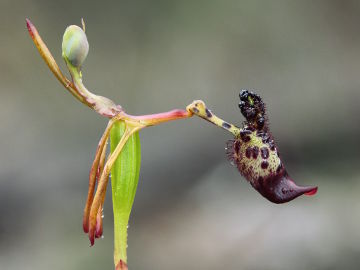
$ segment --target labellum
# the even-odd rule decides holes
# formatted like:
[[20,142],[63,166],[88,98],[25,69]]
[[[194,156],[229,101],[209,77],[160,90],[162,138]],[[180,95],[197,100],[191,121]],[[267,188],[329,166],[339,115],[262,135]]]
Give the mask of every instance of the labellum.
[[229,160],[236,164],[239,171],[259,193],[272,202],[279,204],[290,201],[301,195],[314,195],[317,191],[317,187],[309,186],[302,187],[295,184],[288,174],[282,162],[277,148],[269,130],[268,122],[265,111],[265,106],[259,95],[244,89],[240,93],[240,100],[239,107],[243,115],[246,119],[244,126],[236,137],[227,143],[227,153]]

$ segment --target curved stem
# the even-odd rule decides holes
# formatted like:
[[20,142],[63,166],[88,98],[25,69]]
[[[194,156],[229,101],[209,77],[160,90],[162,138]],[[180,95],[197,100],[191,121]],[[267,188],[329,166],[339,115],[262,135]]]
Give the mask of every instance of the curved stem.
[[106,117],[113,117],[119,114],[122,110],[121,106],[117,105],[111,100],[105,97],[93,94],[85,87],[82,81],[82,76],[79,68],[75,67],[64,57],[65,62],[72,77],[72,80],[75,87],[79,94],[83,97],[86,102],[86,104],[100,114]]
[[77,91],[73,83],[66,78],[61,71],[54,58],[44,42],[43,41],[36,28],[31,22],[29,19],[26,19],[27,27],[30,35],[40,54],[48,66],[49,68],[55,76],[71,94],[81,102],[87,105],[88,105],[86,101],[84,99]]
[[229,123],[218,117],[210,111],[202,100],[196,100],[189,104],[186,109],[192,113],[209,122],[232,133],[235,137],[239,136],[241,129],[230,123]]
[[[232,124],[228,123],[211,113],[211,111],[207,109],[204,102],[200,101],[195,101],[191,104],[187,106],[187,111],[181,110],[174,110],[162,113],[138,116],[128,115],[122,110],[121,106],[117,105],[111,100],[105,97],[99,96],[92,93],[85,87],[82,81],[82,76],[79,68],[73,66],[65,59],[66,64],[72,77],[72,83],[64,76],[50,52],[49,50],[41,38],[37,30],[30,20],[26,19],[28,30],[30,35],[44,60],[57,78],[65,87],[72,94],[79,100],[86,105],[90,107],[103,116],[112,118],[120,114],[129,121],[138,122],[139,126],[153,126],[164,122],[186,118],[190,117],[194,114],[222,128],[227,130],[236,136],[239,136],[239,128]],[[83,27],[85,31],[84,24]]]
[[26,20],[28,31],[40,54],[48,66],[55,76],[71,94],[81,102],[91,108],[92,108],[100,114],[106,117],[113,117],[118,114],[121,110],[121,106],[116,105],[115,103],[106,97],[98,96],[89,92],[83,84],[81,78],[81,74],[80,70],[74,67],[65,60],[66,63],[73,80],[72,82],[66,78],[60,69],[54,58],[39,34],[36,28],[28,18]]
[[123,113],[124,118],[130,121],[146,126],[152,126],[160,124],[166,122],[170,121],[183,119],[191,117],[193,114],[192,112],[179,109],[175,109],[170,111],[161,113],[145,115],[136,116]]

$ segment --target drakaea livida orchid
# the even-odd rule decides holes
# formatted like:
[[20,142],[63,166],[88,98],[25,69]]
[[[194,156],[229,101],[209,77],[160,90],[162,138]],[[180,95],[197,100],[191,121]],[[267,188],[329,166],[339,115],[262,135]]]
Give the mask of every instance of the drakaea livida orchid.
[[[71,76],[71,80],[67,79],[60,69],[35,27],[30,20],[26,20],[29,33],[41,55],[55,76],[74,97],[101,115],[110,119],[98,145],[93,163],[90,171],[88,196],[84,210],[83,223],[83,231],[88,234],[92,246],[96,238],[101,237],[103,232],[102,214],[105,195],[110,173],[111,177],[114,219],[114,262],[116,270],[127,270],[127,227],[136,192],[139,176],[141,152],[139,136],[139,131],[146,127],[157,125],[164,122],[192,117],[196,115],[234,134],[234,139],[227,143],[227,154],[230,160],[236,165],[240,172],[251,184],[258,191],[266,198],[275,203],[282,203],[287,202],[303,194],[312,195],[317,191],[317,187],[299,187],[290,179],[283,165],[272,137],[270,133],[267,118],[265,114],[265,106],[259,96],[246,90],[240,91],[240,109],[246,120],[242,129],[219,118],[207,108],[203,101],[197,100],[187,106],[186,110],[174,110],[167,112],[149,115],[135,116],[127,114],[121,106],[116,104],[110,99],[92,93],[83,85],[81,67],[88,53],[89,46],[85,31],[85,25],[82,20],[82,28],[73,25],[68,27],[63,35],[62,51],[65,62]],[[107,157],[107,144],[110,137],[110,152]]]
[[276,146],[269,129],[268,120],[265,111],[265,105],[258,94],[243,89],[240,93],[240,100],[239,107],[246,120],[241,129],[221,119],[215,115],[208,109],[202,101],[194,101],[192,105],[188,106],[189,110],[206,120],[220,127],[229,131],[234,135],[234,139],[227,142],[226,148],[228,159],[237,167],[239,171],[250,183],[258,192],[270,201],[278,204],[290,201],[301,195],[314,195],[317,191],[317,187],[310,186],[306,187],[297,186],[287,173],[283,164]]

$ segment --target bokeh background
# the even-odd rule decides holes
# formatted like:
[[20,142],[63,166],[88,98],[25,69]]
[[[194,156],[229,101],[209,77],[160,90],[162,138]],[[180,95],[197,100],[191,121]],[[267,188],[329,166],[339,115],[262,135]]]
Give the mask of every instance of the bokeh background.
[[164,124],[141,131],[142,163],[140,180],[129,231],[129,269],[164,270],[192,269],[305,270],[360,269],[360,149],[359,145],[360,83],[360,1],[238,1],[174,1],[170,0],[102,1],[70,1],[0,0],[0,6],[0,238],[0,269],[113,269],[113,235],[111,199],[109,191],[105,209],[104,238],[91,248],[81,225],[83,207],[87,195],[88,173],[97,144],[107,121],[78,102],[58,83],[40,57],[26,30],[25,17],[31,18],[61,67],[65,70],[61,55],[62,33],[69,24],[80,24],[80,18],[84,17],[91,49],[83,69],[85,83],[93,92],[112,98],[133,114],[153,113],[184,107],[195,99],[203,99],[216,114],[233,123],[240,124],[243,120],[237,107],[239,90],[243,88],[256,89],[267,103],[272,131],[289,172],[298,183],[319,185],[319,193],[314,197],[303,197],[284,205],[271,204],[254,191],[226,159],[224,147],[231,135],[197,118]]

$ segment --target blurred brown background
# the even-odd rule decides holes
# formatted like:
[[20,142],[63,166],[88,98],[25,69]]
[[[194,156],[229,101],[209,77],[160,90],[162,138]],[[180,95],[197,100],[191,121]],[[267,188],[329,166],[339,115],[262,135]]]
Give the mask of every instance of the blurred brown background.
[[143,154],[140,181],[129,230],[129,269],[164,270],[194,269],[305,270],[360,269],[360,173],[359,169],[360,59],[360,1],[208,1],[139,0],[135,1],[20,1],[0,0],[0,148],[0,269],[113,269],[112,213],[109,192],[105,209],[104,239],[91,248],[81,226],[82,213],[87,191],[87,176],[97,144],[107,121],[76,101],[56,80],[40,57],[26,30],[25,17],[31,19],[63,69],[61,42],[63,32],[69,24],[79,24],[82,16],[86,22],[90,52],[83,69],[85,83],[93,92],[112,98],[133,114],[153,113],[184,107],[194,99],[203,99],[215,113],[229,121],[240,124],[243,120],[237,107],[239,90],[243,88],[256,89],[263,97],[268,106],[272,130],[289,172],[299,184],[314,184],[320,186],[316,197],[302,197],[286,205],[271,204],[254,191],[226,159],[224,147],[230,135],[197,118],[165,124],[141,132]]

